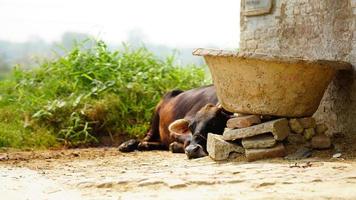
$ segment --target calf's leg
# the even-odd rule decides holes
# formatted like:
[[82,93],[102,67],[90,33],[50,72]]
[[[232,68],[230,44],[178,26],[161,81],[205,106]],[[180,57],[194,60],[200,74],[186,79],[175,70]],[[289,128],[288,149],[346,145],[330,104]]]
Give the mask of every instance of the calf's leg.
[[169,150],[173,153],[185,153],[184,148],[184,144],[177,142],[172,142],[169,146]]
[[153,142],[147,141],[143,141],[139,143],[137,149],[141,151],[158,150],[165,150],[168,148],[160,142]]
[[159,116],[158,111],[156,111],[153,118],[150,129],[146,134],[145,138],[141,141],[137,139],[132,139],[125,142],[121,144],[118,148],[119,151],[124,152],[131,152],[135,150],[158,150],[163,149],[162,146],[159,141],[160,141],[159,128]]

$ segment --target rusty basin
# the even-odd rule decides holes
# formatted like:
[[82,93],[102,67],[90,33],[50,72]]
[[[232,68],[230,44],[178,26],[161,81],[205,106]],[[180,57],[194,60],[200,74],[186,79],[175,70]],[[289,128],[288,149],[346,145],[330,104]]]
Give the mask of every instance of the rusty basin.
[[301,117],[313,115],[317,109],[323,96],[324,92],[338,70],[346,70],[352,68],[351,64],[339,61],[315,60],[308,60],[300,58],[255,54],[251,53],[209,49],[195,49],[193,55],[203,56],[209,68],[212,75],[213,82],[216,88],[218,98],[223,108],[231,112],[291,117]]

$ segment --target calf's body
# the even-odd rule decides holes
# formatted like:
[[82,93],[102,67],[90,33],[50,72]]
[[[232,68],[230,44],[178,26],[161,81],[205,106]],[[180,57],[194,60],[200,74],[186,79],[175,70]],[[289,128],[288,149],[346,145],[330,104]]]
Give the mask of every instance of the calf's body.
[[214,85],[210,85],[185,91],[176,90],[166,93],[156,107],[150,130],[147,133],[145,138],[141,141],[130,140],[120,145],[119,150],[125,152],[132,151],[136,149],[142,150],[165,149],[169,148],[174,152],[185,152],[189,156],[187,149],[196,151],[197,144],[199,148],[199,152],[191,158],[205,156],[206,154],[206,139],[207,133],[212,131],[216,134],[220,134],[223,132],[227,119],[226,114],[222,114],[222,109],[215,106],[218,102]]

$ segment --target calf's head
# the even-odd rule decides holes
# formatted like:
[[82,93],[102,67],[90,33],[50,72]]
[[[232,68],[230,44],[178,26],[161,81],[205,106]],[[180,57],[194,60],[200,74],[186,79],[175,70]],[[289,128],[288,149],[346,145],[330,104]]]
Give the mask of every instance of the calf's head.
[[169,128],[172,137],[173,137],[178,141],[184,144],[185,152],[189,159],[202,157],[208,155],[206,150],[207,140],[207,134],[209,133],[222,134],[226,125],[229,115],[224,112],[222,108],[215,106],[211,104],[208,104],[202,108],[198,111],[193,119],[181,119],[177,120],[170,125]]

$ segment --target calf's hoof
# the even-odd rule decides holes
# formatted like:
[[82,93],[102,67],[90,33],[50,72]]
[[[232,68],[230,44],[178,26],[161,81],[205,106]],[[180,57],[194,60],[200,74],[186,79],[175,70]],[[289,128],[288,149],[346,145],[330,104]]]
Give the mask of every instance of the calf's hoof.
[[137,149],[138,147],[139,141],[135,139],[130,139],[132,140],[129,140],[121,144],[118,148],[119,151],[124,152],[131,152]]
[[146,151],[150,150],[150,147],[149,142],[143,141],[139,143],[137,149],[140,151]]

